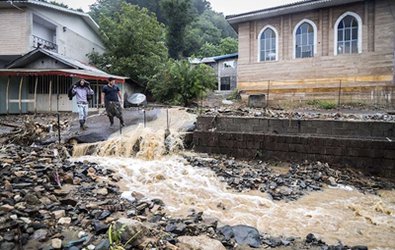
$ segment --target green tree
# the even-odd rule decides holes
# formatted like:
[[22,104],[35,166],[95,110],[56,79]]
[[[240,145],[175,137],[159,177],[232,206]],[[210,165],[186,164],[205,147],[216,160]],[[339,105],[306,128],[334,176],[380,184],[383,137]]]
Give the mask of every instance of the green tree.
[[166,24],[167,22],[162,12],[160,5],[161,0],[126,0],[127,3],[140,6],[140,7],[147,8],[147,9],[155,14],[159,22]]
[[122,3],[120,9],[112,16],[108,16],[102,15],[99,22],[103,34],[106,51],[102,56],[95,53],[89,55],[91,62],[100,68],[105,69],[111,73],[121,75],[127,76],[141,84],[145,85],[149,79],[155,75],[157,71],[156,68],[167,61],[167,50],[165,44],[165,27],[157,21],[155,16],[146,9],[142,9],[137,6]]
[[219,44],[205,43],[198,52],[198,53],[193,56],[197,57],[209,57],[228,54],[235,53],[238,51],[238,40],[230,37],[227,37],[222,39],[221,40]]
[[177,59],[181,58],[185,48],[185,29],[188,24],[192,22],[194,17],[191,8],[191,0],[161,0],[161,7],[167,21],[168,28],[167,41],[169,52],[170,57]]
[[110,18],[114,18],[115,14],[121,9],[121,4],[125,2],[124,0],[96,0],[96,2],[88,7],[90,7],[89,15],[98,23],[100,22],[100,17],[103,16]]
[[216,86],[216,79],[214,71],[211,67],[203,64],[195,65],[191,65],[188,61],[184,60],[177,61],[171,59],[162,68],[149,83],[148,87],[152,92],[156,100],[164,103],[187,106],[197,99],[203,97],[209,90],[213,90]]

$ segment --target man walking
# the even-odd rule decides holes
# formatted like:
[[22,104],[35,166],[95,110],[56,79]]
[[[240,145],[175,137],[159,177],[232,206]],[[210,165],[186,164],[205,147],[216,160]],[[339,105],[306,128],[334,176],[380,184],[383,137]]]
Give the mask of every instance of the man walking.
[[122,97],[120,89],[115,84],[115,79],[110,77],[108,80],[108,84],[103,87],[101,96],[102,103],[105,103],[106,111],[107,115],[109,118],[111,127],[114,123],[114,116],[116,116],[120,121],[121,126],[125,126],[122,115],[122,111],[120,102],[122,102]]
[[94,92],[91,88],[89,82],[88,82],[83,79],[82,79],[72,87],[72,94],[76,96],[77,105],[78,107],[79,117],[80,129],[85,130],[86,127],[85,124],[88,114],[88,96],[93,96]]

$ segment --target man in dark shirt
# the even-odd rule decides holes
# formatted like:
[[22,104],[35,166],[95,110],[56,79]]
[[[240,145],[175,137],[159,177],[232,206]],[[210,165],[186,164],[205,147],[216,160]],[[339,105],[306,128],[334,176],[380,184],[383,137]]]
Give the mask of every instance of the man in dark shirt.
[[112,126],[114,122],[114,116],[116,116],[120,121],[121,126],[124,126],[124,123],[122,115],[122,110],[120,102],[122,102],[122,97],[120,89],[115,84],[115,79],[110,77],[108,80],[108,84],[103,87],[102,91],[101,100],[102,98],[102,103],[104,102],[106,109],[107,116],[109,117],[110,122],[110,126]]

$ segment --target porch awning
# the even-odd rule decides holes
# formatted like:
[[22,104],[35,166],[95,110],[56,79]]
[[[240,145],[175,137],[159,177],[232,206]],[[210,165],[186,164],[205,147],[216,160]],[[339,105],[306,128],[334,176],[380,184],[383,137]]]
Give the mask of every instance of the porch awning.
[[87,80],[101,80],[105,81],[111,77],[115,79],[119,82],[123,83],[129,78],[120,76],[113,75],[98,71],[93,71],[77,69],[29,69],[23,68],[19,69],[15,68],[13,69],[0,69],[0,76],[50,76],[48,75],[57,76],[64,76],[68,77],[81,78]]

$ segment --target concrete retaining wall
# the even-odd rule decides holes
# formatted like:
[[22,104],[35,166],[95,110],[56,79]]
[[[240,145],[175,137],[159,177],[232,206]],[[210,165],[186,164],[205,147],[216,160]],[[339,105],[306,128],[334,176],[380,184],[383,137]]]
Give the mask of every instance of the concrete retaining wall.
[[285,161],[298,161],[307,160],[327,162],[333,164],[347,165],[358,169],[365,173],[386,177],[395,178],[395,123],[373,122],[324,121],[314,120],[303,121],[255,118],[225,117],[206,117],[198,117],[197,129],[194,133],[194,146],[196,151],[209,153],[224,154],[241,158],[248,158],[273,159]]

